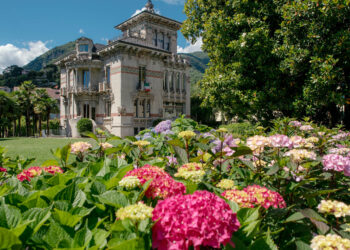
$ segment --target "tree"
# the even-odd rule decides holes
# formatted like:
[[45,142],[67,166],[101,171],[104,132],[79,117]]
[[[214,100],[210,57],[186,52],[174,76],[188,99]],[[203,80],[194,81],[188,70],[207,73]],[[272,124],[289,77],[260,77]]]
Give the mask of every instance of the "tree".
[[31,116],[33,113],[33,99],[32,95],[35,88],[35,85],[32,84],[31,81],[26,81],[20,86],[20,90],[19,94],[20,98],[19,97],[20,102],[20,106],[23,108],[25,117],[26,119],[26,136],[30,136],[30,120]]
[[41,137],[42,125],[42,120],[43,114],[47,113],[46,112],[47,106],[46,108],[47,101],[50,97],[48,95],[46,90],[44,89],[37,89],[35,90],[34,103],[34,112],[37,116],[38,114],[39,124],[39,134]]
[[51,98],[47,98],[44,104],[46,108],[47,130],[47,135],[51,134],[50,133],[50,130],[49,125],[50,115],[51,113],[55,113],[59,112],[59,108],[57,103],[56,100],[55,100]]
[[267,122],[271,119],[280,116],[293,116],[302,117],[307,115],[320,122],[330,123],[339,122],[338,116],[326,120],[326,116],[317,115],[322,111],[332,116],[336,109],[338,114],[341,107],[346,102],[341,96],[348,92],[349,79],[347,75],[349,59],[349,31],[348,27],[350,12],[350,1],[320,0],[273,1],[269,0],[219,0],[215,1],[199,0],[188,0],[185,6],[185,11],[187,18],[183,25],[182,32],[186,38],[193,42],[202,37],[203,41],[203,50],[209,54],[210,63],[200,84],[202,97],[205,104],[219,108],[230,117],[238,116]]
[[[0,115],[1,113],[0,120],[0,137],[4,137],[8,136],[8,132],[9,132],[13,121],[17,120],[16,119],[17,104],[16,103],[11,97],[9,94],[3,91],[0,91]],[[12,131],[13,131],[14,134],[15,129],[15,125]]]

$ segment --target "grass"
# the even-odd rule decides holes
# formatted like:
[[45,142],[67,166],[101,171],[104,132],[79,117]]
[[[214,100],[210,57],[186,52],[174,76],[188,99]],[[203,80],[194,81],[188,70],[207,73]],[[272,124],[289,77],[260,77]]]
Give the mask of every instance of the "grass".
[[54,158],[51,153],[50,149],[54,149],[65,146],[69,143],[73,143],[79,141],[87,141],[93,143],[94,141],[89,138],[81,138],[77,139],[67,138],[32,138],[21,137],[17,138],[12,138],[0,139],[0,147],[5,147],[7,150],[6,156],[13,157],[20,156],[20,158],[35,158],[35,161],[30,164],[32,166],[39,166],[46,161]]

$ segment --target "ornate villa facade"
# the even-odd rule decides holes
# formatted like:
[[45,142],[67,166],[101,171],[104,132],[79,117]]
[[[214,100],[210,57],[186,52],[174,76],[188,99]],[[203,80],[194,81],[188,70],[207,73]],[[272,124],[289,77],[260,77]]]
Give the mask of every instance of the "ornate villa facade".
[[60,112],[60,123],[68,136],[78,136],[76,125],[79,119],[83,117],[92,119],[97,127],[108,130],[118,136],[131,136],[148,127],[152,126],[152,122],[157,119],[171,119],[183,114],[190,116],[190,102],[189,63],[177,54],[177,32],[181,26],[180,22],[155,14],[152,2],[148,1],[143,11],[120,24],[114,27],[122,32],[122,37],[108,42],[108,45],[94,44],[92,40],[84,37],[77,39],[75,51],[56,63],[61,69]]

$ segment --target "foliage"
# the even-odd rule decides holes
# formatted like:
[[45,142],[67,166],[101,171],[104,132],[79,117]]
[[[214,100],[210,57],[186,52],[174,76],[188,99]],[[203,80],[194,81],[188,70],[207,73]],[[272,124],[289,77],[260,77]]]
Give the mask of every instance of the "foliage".
[[201,94],[205,104],[219,108],[229,117],[236,117],[247,118],[265,123],[274,118],[285,116],[295,116],[300,118],[306,115],[311,116],[314,120],[333,126],[338,122],[343,121],[349,126],[346,116],[341,117],[341,109],[349,92],[349,51],[350,33],[348,29],[350,6],[350,1],[323,0],[319,1],[242,1],[238,0],[202,1],[188,0],[185,5],[185,12],[187,16],[181,31],[187,39],[194,41],[202,37],[203,41],[202,49],[207,52],[210,59],[209,66],[200,84],[201,88]]
[[[116,249],[150,249],[155,246],[162,250],[161,244],[196,246],[219,246],[223,249],[231,249],[229,237],[238,249],[309,249],[313,236],[331,234],[340,236],[345,245],[350,238],[348,233],[350,209],[348,194],[350,184],[350,133],[337,128],[331,129],[316,126],[310,121],[297,122],[287,118],[275,120],[269,129],[256,128],[251,135],[241,134],[239,139],[234,137],[224,127],[216,130],[188,119],[180,118],[171,123],[171,129],[157,133],[153,130],[143,131],[137,138],[129,137],[122,139],[101,131],[87,134],[97,142],[90,148],[81,148],[80,152],[70,144],[52,151],[55,158],[42,166],[27,169],[31,161],[20,161],[8,157],[4,149],[0,147],[0,198],[0,248],[41,248],[45,249],[62,248],[97,249],[101,248]],[[324,156],[335,152],[344,156],[349,162],[331,170],[325,167]],[[164,200],[155,194],[171,195],[167,190],[172,184],[186,185],[186,195],[173,196]],[[188,169],[187,174],[193,176],[198,172],[204,173],[193,182],[183,174],[177,175],[178,169]],[[291,150],[308,151],[310,158],[305,155],[298,160],[289,154]],[[16,178],[25,169],[29,181]],[[165,242],[175,234],[179,242]],[[61,170],[51,165],[62,167],[64,174],[54,170]],[[330,204],[343,204],[333,209]],[[321,200],[335,200],[339,203],[326,202]],[[234,227],[230,226],[225,229],[229,223],[234,223]],[[210,225],[210,230],[201,230]],[[339,239],[331,244],[339,244]],[[149,213],[154,210],[152,219]],[[223,216],[232,219],[222,220]],[[156,217],[162,214],[167,216]]]
[[91,120],[87,118],[83,118],[78,121],[77,126],[78,132],[82,135],[87,132],[92,132],[93,128],[93,125]]

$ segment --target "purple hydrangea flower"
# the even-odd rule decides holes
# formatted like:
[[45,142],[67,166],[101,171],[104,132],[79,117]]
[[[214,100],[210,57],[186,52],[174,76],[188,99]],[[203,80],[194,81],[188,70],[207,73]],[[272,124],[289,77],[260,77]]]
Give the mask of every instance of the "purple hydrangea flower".
[[158,124],[154,129],[156,133],[161,133],[171,129],[171,122],[172,124],[171,120],[165,120],[167,121],[163,121]]
[[168,166],[173,165],[177,165],[178,163],[176,157],[170,156],[166,156],[168,160]]
[[328,154],[323,157],[322,162],[325,171],[332,170],[339,172],[344,171],[345,174],[345,170],[347,175],[348,171],[348,170],[350,166],[350,159],[349,157],[345,157],[337,154]]

